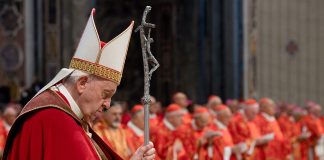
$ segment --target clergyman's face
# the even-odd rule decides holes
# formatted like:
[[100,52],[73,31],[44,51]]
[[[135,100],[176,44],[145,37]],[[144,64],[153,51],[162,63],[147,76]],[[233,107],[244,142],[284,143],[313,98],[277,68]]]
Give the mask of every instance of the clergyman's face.
[[252,121],[258,113],[259,112],[259,108],[257,107],[248,107],[247,109],[246,107],[244,111],[249,121]]
[[121,106],[119,104],[115,104],[117,105],[113,106],[107,110],[107,111],[103,113],[103,118],[108,125],[109,126],[116,129],[120,127],[121,124],[122,110]]
[[111,99],[112,97],[115,93],[117,88],[117,84],[111,81],[102,78],[96,77],[90,77],[86,83],[84,85],[84,90],[80,94],[79,101],[79,105],[84,115],[90,117],[94,116],[97,111],[101,112],[104,108],[108,109],[110,106]]
[[208,125],[209,123],[209,118],[210,120],[209,113],[201,113],[197,115],[193,118],[195,118],[195,122],[198,128],[198,129],[202,129]]
[[174,97],[174,102],[179,105],[183,108],[186,108],[188,105],[188,101],[187,96],[183,93],[179,93],[181,92],[177,93],[176,94]]

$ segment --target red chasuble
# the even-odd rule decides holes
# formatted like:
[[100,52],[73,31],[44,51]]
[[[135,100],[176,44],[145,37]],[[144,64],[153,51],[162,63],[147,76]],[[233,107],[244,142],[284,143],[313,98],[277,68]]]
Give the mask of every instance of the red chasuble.
[[293,156],[294,160],[300,160],[301,158],[301,151],[300,142],[298,141],[298,137],[301,133],[302,128],[301,130],[302,125],[301,122],[295,122],[293,119],[293,117],[286,115],[288,114],[282,113],[278,119],[278,123],[280,127],[284,137],[290,144],[288,152],[290,154]]
[[5,124],[4,120],[0,120],[0,151],[2,152],[4,150],[5,144],[7,138],[8,132],[6,128],[4,122]]
[[88,125],[82,122],[73,112],[63,98],[53,91],[47,90],[33,99],[25,106],[12,127],[9,133],[3,156],[3,159],[38,160],[55,160],[76,159],[80,160],[111,159],[121,160],[121,158],[101,140],[97,134],[90,128],[89,129],[92,138],[86,133],[84,128],[88,128]]
[[[173,130],[172,130],[166,126],[166,124],[162,121],[159,125],[153,128],[152,127],[151,134],[152,135],[151,139],[155,146],[156,152],[158,156],[159,157],[164,160],[171,160],[175,158],[175,155],[178,160],[185,160],[190,159],[190,155],[186,153],[185,149],[188,147],[184,144],[190,139],[186,138],[188,137],[187,132],[184,133],[185,130],[181,126]],[[176,156],[175,154],[174,156],[175,152],[173,152],[175,143],[176,141],[180,141],[182,143],[183,147],[180,152],[176,152]],[[188,140],[186,141],[183,140]]]
[[322,128],[324,129],[324,116],[321,117]]
[[312,149],[313,155],[314,155],[316,160],[319,158],[316,156],[315,155],[314,148],[316,145],[318,139],[324,134],[324,130],[322,127],[320,119],[311,115],[308,115],[304,117],[302,121],[304,122],[304,128],[301,129],[305,129],[310,132],[311,132],[311,137],[305,141],[303,141],[301,142],[302,152],[303,159],[306,159],[308,152],[309,149]]
[[[260,137],[261,135],[260,131],[257,125],[250,121],[248,121],[244,118],[242,114],[238,113],[235,117],[234,116],[228,127],[229,130],[233,140],[234,144],[245,143],[246,143],[248,147],[251,147],[253,143],[253,141]],[[244,159],[251,160],[262,160],[263,158],[261,154],[260,155],[260,151],[259,147],[255,147],[253,152],[251,155],[245,154],[247,153],[242,154],[242,157],[244,157]]]
[[260,115],[257,115],[254,121],[259,128],[262,136],[272,133],[274,133],[274,139],[270,141],[269,142],[266,146],[263,146],[261,150],[261,154],[263,154],[266,159],[276,160],[280,160],[285,159],[289,152],[288,153],[289,147],[289,141],[285,139],[277,122],[276,119],[274,119],[270,121],[266,119],[263,115],[259,114]]
[[127,125],[127,127],[125,128],[127,136],[127,142],[132,153],[133,155],[137,149],[138,148],[144,144],[144,132],[138,128],[134,127],[135,125],[130,121]]

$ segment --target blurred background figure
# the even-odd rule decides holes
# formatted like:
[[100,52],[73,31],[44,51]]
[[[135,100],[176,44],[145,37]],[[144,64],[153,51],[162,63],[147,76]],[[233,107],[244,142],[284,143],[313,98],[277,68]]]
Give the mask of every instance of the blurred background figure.
[[128,145],[130,149],[132,154],[135,153],[136,149],[140,147],[140,146],[144,144],[144,108],[143,106],[138,104],[138,105],[133,106],[133,107],[131,110],[131,120],[127,123],[126,130],[126,134]]
[[209,106],[215,106],[223,104],[223,103],[220,97],[215,95],[211,95],[208,97],[208,101],[206,105]]
[[[254,122],[255,118],[259,112],[259,105],[255,99],[248,99],[244,101],[244,104],[243,111],[237,114],[232,120],[228,127],[233,139],[234,144],[237,145],[248,146],[246,147],[241,147],[246,149],[242,149],[242,153],[236,156],[245,159],[251,159],[260,160],[264,159],[261,152],[262,146],[266,145],[267,144],[269,140],[264,140],[261,136],[260,129]],[[251,144],[250,146],[248,145]]]
[[306,102],[306,107],[308,114],[304,116],[303,120],[305,124],[303,130],[310,132],[311,136],[305,141],[303,141],[302,146],[303,144],[302,152],[302,156],[305,157],[307,156],[310,159],[314,159],[316,160],[324,157],[324,154],[322,149],[324,146],[324,130],[320,119],[321,107],[321,106],[313,102]]
[[242,106],[241,108],[242,105],[239,105],[239,101],[235,99],[228,99],[226,102],[226,104],[229,108],[231,110],[232,114],[236,114],[239,110],[242,110]]
[[[228,106],[224,105],[220,105],[216,108],[217,112],[217,118],[213,120],[213,123],[214,129],[220,131],[222,143],[217,143],[218,141],[216,140],[214,145],[213,147],[215,151],[216,147],[217,149],[221,148],[221,152],[217,154],[221,153],[223,154],[220,154],[223,159],[231,159],[240,158],[240,154],[243,153],[243,149],[241,144],[239,145],[234,145],[233,139],[228,127],[232,119],[232,113]],[[214,151],[214,158],[217,153],[217,152]]]
[[116,102],[112,102],[110,108],[106,111],[102,113],[102,120],[94,125],[94,130],[105,142],[108,145],[118,153],[122,158],[126,159],[130,158],[131,154],[130,148],[129,147],[127,143],[127,138],[126,131],[122,126],[121,122],[122,114],[122,107],[120,103]]
[[192,116],[191,115],[187,107],[189,106],[189,102],[186,94],[182,92],[177,92],[173,94],[172,98],[172,102],[175,104],[176,104],[181,107],[182,111],[184,115],[183,116],[183,122],[184,124],[188,124],[191,123]]
[[149,109],[150,113],[150,126],[155,126],[159,124],[163,117],[162,108],[161,103],[157,101],[156,101],[155,97],[151,96],[151,104]]
[[260,107],[260,112],[256,117],[254,121],[259,128],[260,130],[261,136],[268,136],[272,135],[270,140],[266,146],[261,147],[261,155],[265,158],[276,159],[274,160],[286,159],[289,154],[288,147],[289,149],[289,141],[286,141],[284,138],[278,123],[275,117],[276,104],[275,103],[272,99],[268,98],[263,98],[259,101]]
[[7,136],[15,120],[20,112],[21,108],[21,106],[20,104],[12,103],[8,103],[10,104],[6,105],[4,111],[0,120],[0,154],[2,155],[3,150],[6,142]]
[[[213,145],[216,145],[214,138],[217,137],[221,136],[221,133],[214,131],[210,128],[212,118],[208,110],[205,106],[197,106],[194,111],[193,116],[191,123],[184,126],[184,134],[188,136],[187,137],[184,141],[184,146],[187,153],[191,158],[196,159],[209,159],[215,157],[219,158],[219,156],[222,152],[218,150],[218,147],[223,148],[220,146],[217,146],[217,149],[214,149]],[[212,154],[209,150],[213,151],[213,153]],[[217,145],[219,145],[222,143],[217,143]]]
[[158,156],[162,159],[168,159],[179,158],[177,159],[189,158],[185,151],[184,146],[183,144],[185,139],[184,138],[183,130],[181,130],[181,126],[183,125],[183,116],[185,113],[183,112],[183,108],[181,107],[177,104],[170,104],[167,108],[165,114],[165,116],[162,121],[158,126],[152,128],[151,131],[152,138],[151,139],[155,146]]
[[129,108],[128,108],[129,106],[127,101],[124,101],[120,102],[120,104],[122,108],[122,115],[121,122],[123,125],[127,125],[127,124],[131,119],[131,113],[129,112]]
[[208,98],[208,100],[206,106],[211,114],[215,117],[216,116],[216,112],[214,110],[215,106],[216,108],[217,106],[222,104],[222,101],[220,97],[215,95],[210,95]]

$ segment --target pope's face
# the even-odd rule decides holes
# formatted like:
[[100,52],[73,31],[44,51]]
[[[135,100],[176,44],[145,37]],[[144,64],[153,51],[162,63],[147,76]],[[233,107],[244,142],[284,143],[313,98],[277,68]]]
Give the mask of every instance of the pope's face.
[[87,78],[83,81],[85,82],[78,82],[77,85],[79,92],[80,96],[78,102],[78,106],[79,105],[84,115],[85,116],[90,117],[94,116],[97,111],[101,112],[104,109],[108,109],[110,106],[111,99],[112,97],[115,93],[117,88],[117,84],[111,81],[102,78],[96,77],[85,77]]

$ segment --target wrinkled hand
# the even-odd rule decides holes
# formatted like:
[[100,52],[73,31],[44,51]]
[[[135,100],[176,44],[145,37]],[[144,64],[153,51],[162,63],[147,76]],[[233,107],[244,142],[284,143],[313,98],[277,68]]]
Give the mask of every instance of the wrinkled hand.
[[148,145],[144,145],[138,148],[134,154],[131,158],[131,160],[154,160],[155,156],[156,156],[155,154],[156,152],[154,146],[152,142],[148,142],[150,143]]
[[217,131],[216,131],[209,130],[204,133],[204,134],[199,140],[200,145],[202,145],[206,143],[207,142],[211,145],[213,141],[213,138],[217,136],[222,136],[222,133]]
[[217,131],[206,131],[204,135],[202,136],[206,139],[207,139],[217,136],[222,136],[222,133]]

